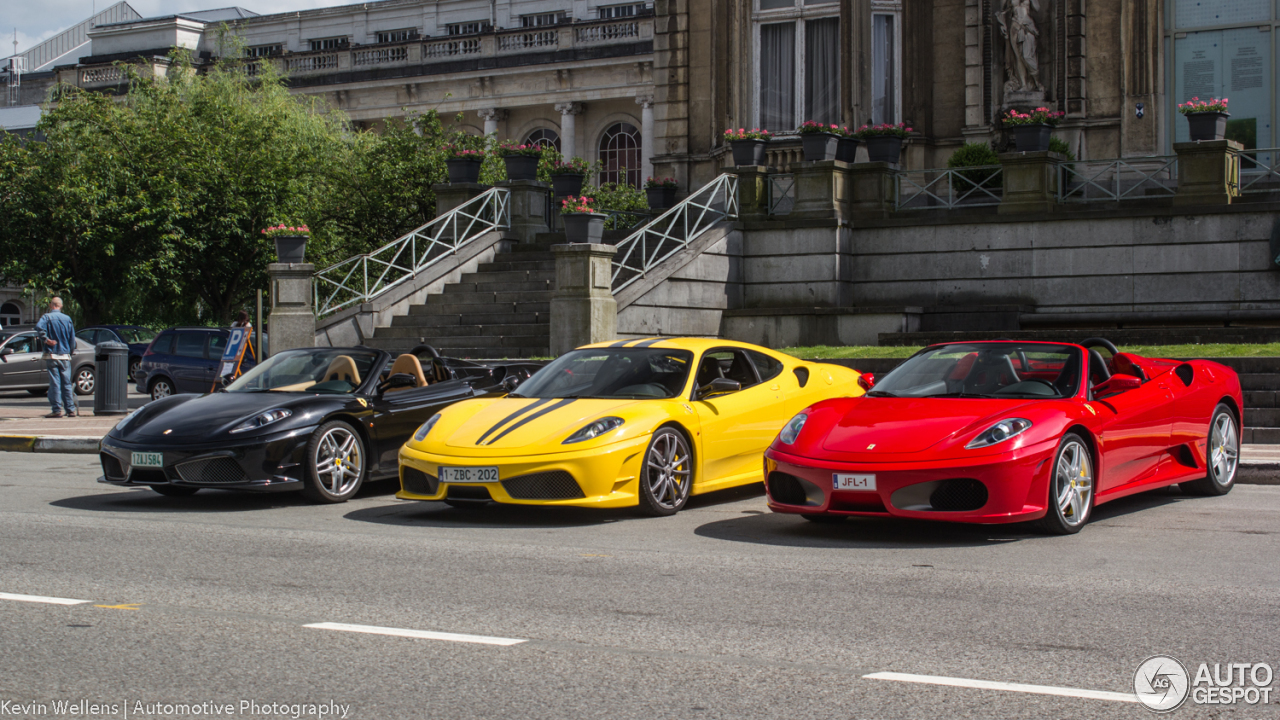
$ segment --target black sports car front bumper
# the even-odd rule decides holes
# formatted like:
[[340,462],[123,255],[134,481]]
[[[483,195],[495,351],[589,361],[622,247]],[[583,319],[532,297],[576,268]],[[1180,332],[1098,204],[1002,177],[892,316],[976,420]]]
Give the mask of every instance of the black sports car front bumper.
[[[315,428],[306,426],[271,435],[246,438],[240,442],[226,442],[173,445],[163,443],[127,442],[108,436],[100,444],[100,459],[104,474],[98,482],[121,486],[149,486],[162,485],[272,492],[302,490],[306,446]],[[162,467],[133,467],[133,453],[161,454]]]

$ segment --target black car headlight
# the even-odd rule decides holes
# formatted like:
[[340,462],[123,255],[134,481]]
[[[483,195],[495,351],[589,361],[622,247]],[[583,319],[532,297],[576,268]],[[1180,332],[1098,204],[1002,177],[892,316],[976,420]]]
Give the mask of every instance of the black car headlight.
[[278,408],[266,411],[243,422],[231,430],[230,433],[235,434],[254,430],[279,421],[289,417],[293,414],[291,410],[284,408]]
[[613,416],[609,416],[597,420],[580,429],[567,438],[562,444],[569,444],[581,442],[593,439],[621,426],[625,421],[621,418]]
[[966,449],[976,449],[991,446],[1008,440],[1024,432],[1032,426],[1032,421],[1021,418],[1009,418],[997,423],[981,433],[966,445]]
[[413,440],[417,442],[422,442],[440,418],[441,418],[441,414],[437,413],[430,418],[420,426],[413,436]]

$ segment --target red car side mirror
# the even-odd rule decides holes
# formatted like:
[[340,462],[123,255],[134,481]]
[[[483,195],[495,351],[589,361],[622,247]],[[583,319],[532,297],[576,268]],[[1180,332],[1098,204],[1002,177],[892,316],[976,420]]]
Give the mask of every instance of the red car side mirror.
[[865,391],[869,391],[875,386],[875,375],[872,373],[861,373],[857,381],[860,387]]
[[1132,375],[1118,374],[1105,381],[1093,387],[1093,393],[1096,399],[1118,394],[1141,387],[1143,383],[1142,379]]

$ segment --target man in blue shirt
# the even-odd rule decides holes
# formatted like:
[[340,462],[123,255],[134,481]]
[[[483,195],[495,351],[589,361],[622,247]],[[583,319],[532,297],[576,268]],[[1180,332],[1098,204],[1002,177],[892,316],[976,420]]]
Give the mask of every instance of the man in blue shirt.
[[58,296],[51,299],[49,311],[37,322],[37,329],[44,332],[46,346],[44,356],[49,377],[48,397],[53,411],[44,417],[51,418],[59,418],[64,416],[73,417],[77,414],[74,391],[71,374],[71,357],[76,347],[76,342],[74,325],[70,317],[62,312],[63,301]]

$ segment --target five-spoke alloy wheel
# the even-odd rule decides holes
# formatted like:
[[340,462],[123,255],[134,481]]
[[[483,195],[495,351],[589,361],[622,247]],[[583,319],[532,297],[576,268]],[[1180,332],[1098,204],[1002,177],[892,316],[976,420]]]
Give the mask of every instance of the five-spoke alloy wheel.
[[1219,404],[1215,409],[1210,424],[1205,452],[1207,469],[1205,478],[1180,484],[1181,489],[1185,492],[1196,495],[1223,495],[1229,492],[1235,481],[1239,463],[1239,435],[1234,414],[1225,404]]
[[673,427],[665,426],[655,431],[644,457],[642,470],[639,482],[639,503],[641,511],[649,515],[661,516],[674,514],[684,507],[688,500],[694,476],[693,465],[693,455],[688,442],[684,435]]
[[1094,502],[1095,484],[1094,464],[1088,447],[1083,439],[1075,433],[1068,433],[1063,437],[1057,452],[1049,486],[1047,512],[1041,523],[1042,528],[1051,534],[1072,534],[1078,532],[1089,519]]
[[366,474],[366,455],[363,442],[358,432],[351,425],[341,421],[332,421],[322,425],[316,430],[307,446],[307,477],[303,493],[315,501],[329,503],[344,502],[358,491]]

